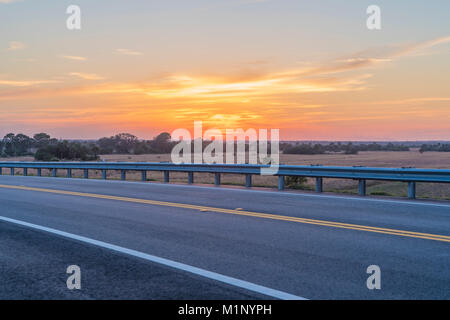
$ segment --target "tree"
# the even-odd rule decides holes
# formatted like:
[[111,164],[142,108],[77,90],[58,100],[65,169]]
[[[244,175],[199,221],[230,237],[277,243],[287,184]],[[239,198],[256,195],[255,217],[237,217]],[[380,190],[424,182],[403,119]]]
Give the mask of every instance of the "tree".
[[114,137],[115,141],[115,146],[117,153],[123,154],[127,154],[131,153],[138,141],[137,137],[131,134],[127,133],[121,133],[119,134],[118,134]]
[[35,159],[42,161],[74,160],[89,161],[98,159],[98,147],[94,144],[88,145],[77,142],[71,142],[64,140],[65,141],[60,141],[55,144],[49,144],[42,147],[37,150],[35,154]]
[[158,153],[169,153],[172,149],[172,144],[170,141],[171,137],[169,133],[165,132],[163,132],[158,135],[158,136],[154,138],[151,145],[153,150]]
[[49,143],[51,136],[45,133],[38,133],[33,136],[35,147],[39,148]]
[[15,134],[13,133],[9,133],[5,135],[2,141],[4,146],[4,151],[3,151],[6,156],[14,156],[14,151],[13,140],[15,136]]
[[21,156],[29,154],[28,149],[32,147],[33,143],[32,139],[26,135],[20,133],[16,135],[13,133],[9,133],[3,138],[2,143],[3,152],[7,156]]
[[25,155],[28,153],[28,149],[32,146],[33,142],[33,141],[29,136],[19,133],[13,138],[13,142],[15,151],[15,155],[20,156]]

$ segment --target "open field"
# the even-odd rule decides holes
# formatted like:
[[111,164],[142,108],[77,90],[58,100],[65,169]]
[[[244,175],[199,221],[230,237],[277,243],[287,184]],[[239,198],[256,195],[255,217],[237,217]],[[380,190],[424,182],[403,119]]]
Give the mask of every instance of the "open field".
[[[415,150],[407,152],[361,152],[356,155],[335,154],[331,155],[280,155],[280,163],[287,164],[307,165],[314,164],[346,166],[400,167],[434,168],[450,169],[450,153],[440,152],[427,152],[422,154]],[[403,197],[407,195],[406,183],[384,181],[367,181],[367,194],[373,195]],[[417,197],[450,200],[450,184],[417,183]],[[104,155],[100,157],[107,161],[119,161],[153,162],[170,161],[170,154],[152,154],[148,155]],[[324,179],[324,192],[357,194],[357,181],[340,179]],[[277,184],[277,178],[268,176],[253,176],[253,184],[256,187],[276,188]],[[245,185],[245,177],[241,175],[223,175],[221,184],[232,185]],[[211,174],[195,174],[195,184],[214,184],[214,176]],[[187,173],[171,173],[170,181],[176,183],[187,183]],[[163,172],[148,172],[148,181],[163,181]],[[304,190],[314,190],[314,180],[309,178],[306,183],[297,188]],[[130,180],[140,180],[140,172],[129,172],[126,178]],[[0,159],[4,161],[33,161],[32,157]],[[108,171],[108,179],[120,179],[120,172]],[[101,173],[94,171],[90,173],[90,178],[100,178]],[[82,177],[82,171],[73,170],[73,177]],[[29,174],[35,174],[34,170],[29,170]],[[43,175],[50,174],[44,171]],[[16,174],[21,174],[19,169]],[[4,174],[8,174],[5,169]],[[65,174],[61,172],[61,177]]]

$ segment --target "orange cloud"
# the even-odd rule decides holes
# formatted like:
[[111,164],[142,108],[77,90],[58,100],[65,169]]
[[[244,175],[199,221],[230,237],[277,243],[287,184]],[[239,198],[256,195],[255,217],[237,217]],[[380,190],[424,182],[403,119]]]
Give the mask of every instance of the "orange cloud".
[[95,74],[89,73],[72,72],[68,75],[78,77],[85,80],[101,80],[105,79],[105,78]]
[[60,55],[60,57],[65,59],[77,61],[85,61],[88,59],[85,57],[80,56],[64,55]]

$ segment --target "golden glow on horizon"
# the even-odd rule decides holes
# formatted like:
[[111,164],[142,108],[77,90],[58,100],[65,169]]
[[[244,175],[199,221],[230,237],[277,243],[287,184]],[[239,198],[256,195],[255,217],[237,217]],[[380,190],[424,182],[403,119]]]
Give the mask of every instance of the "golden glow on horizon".
[[[10,125],[9,131],[14,131],[14,126],[23,126],[35,131],[41,131],[48,127],[57,128],[76,128],[70,135],[75,138],[80,127],[101,129],[109,132],[130,131],[146,132],[150,128],[169,131],[182,127],[190,129],[194,120],[202,120],[206,128],[281,128],[281,139],[349,139],[356,137],[367,139],[374,137],[395,139],[402,131],[409,135],[417,129],[442,132],[449,128],[449,96],[422,94],[411,89],[408,95],[391,93],[411,84],[413,80],[401,75],[404,69],[395,70],[395,61],[402,57],[409,56],[413,58],[417,51],[450,42],[450,37],[443,37],[412,45],[389,46],[322,63],[310,64],[303,68],[264,70],[221,75],[180,73],[166,74],[143,81],[118,81],[94,70],[79,71],[71,65],[72,71],[57,75],[38,79],[34,77],[20,78],[0,74],[0,99],[2,114],[0,121],[1,126]],[[374,79],[386,70],[400,79],[394,90],[382,81]],[[64,55],[65,59],[76,63],[87,64],[88,57]],[[143,55],[126,53],[123,48],[122,55],[131,57]],[[434,83],[425,83],[432,93]],[[16,107],[8,108],[9,103],[15,103]]]

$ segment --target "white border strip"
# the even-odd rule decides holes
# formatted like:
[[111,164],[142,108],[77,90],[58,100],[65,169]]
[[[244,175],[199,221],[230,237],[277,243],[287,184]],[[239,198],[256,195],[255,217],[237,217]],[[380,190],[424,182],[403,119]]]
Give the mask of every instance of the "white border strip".
[[139,258],[156,263],[201,276],[207,278],[225,283],[234,286],[275,298],[286,300],[306,300],[308,299],[281,291],[273,289],[242,280],[220,274],[178,262],[126,248],[89,238],[58,230],[18,220],[0,216],[0,221],[3,221],[43,231],[67,238],[75,240],[93,245]]

